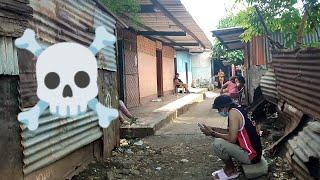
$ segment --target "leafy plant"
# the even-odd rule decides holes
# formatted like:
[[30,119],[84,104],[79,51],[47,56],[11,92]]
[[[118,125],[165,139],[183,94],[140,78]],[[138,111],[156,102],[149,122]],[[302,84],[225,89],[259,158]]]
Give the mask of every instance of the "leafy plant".
[[267,34],[267,33],[255,8],[256,7],[260,10],[262,18],[264,21],[267,29],[270,33],[277,31],[284,33],[287,38],[285,40],[285,46],[290,46],[296,42],[298,46],[302,46],[302,39],[304,34],[314,31],[316,27],[320,25],[320,2],[317,0],[302,0],[303,7],[298,7],[298,0],[237,0],[237,2],[245,2],[248,4],[247,8],[236,15],[235,20],[236,23],[245,29],[245,31],[242,36],[242,39],[247,42],[251,40],[252,37],[259,35],[263,35]]
[[101,2],[107,6],[110,10],[118,16],[126,18],[128,18],[136,24],[139,24],[140,22],[139,14],[140,10],[140,6],[137,0],[101,0]]

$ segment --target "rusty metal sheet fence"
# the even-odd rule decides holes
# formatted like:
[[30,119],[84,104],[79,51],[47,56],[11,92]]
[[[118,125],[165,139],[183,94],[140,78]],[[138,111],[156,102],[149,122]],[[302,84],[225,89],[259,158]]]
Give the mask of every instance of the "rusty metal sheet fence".
[[[23,151],[23,173],[27,175],[60,159],[72,152],[102,137],[103,131],[98,124],[98,119],[95,113],[91,112],[71,118],[60,118],[52,116],[48,111],[40,117],[38,129],[33,132],[29,131],[25,126],[21,126],[22,132],[21,132]],[[77,42],[88,47],[93,40],[95,27],[104,25],[110,33],[115,34],[115,19],[109,15],[106,11],[101,10],[94,1],[60,0],[48,0],[44,2],[36,0],[30,0],[30,5],[33,9],[33,19],[29,22],[31,27],[36,33],[38,40],[44,46],[48,46],[55,43],[67,41],[70,42]],[[35,61],[30,53],[22,50],[18,50],[18,54],[20,75],[20,109],[24,111],[35,105],[38,100],[36,93],[37,84],[35,73]],[[104,71],[108,70],[112,72],[116,71],[116,55],[115,46],[109,46],[102,51],[98,56],[98,68]],[[99,95],[100,101],[104,99],[105,93]],[[102,79],[103,74],[99,73],[98,79]],[[99,89],[101,89],[104,83],[99,83]],[[117,88],[115,83],[112,88]]]
[[294,175],[300,180],[311,179],[320,179],[320,170],[319,172],[320,166],[319,162],[320,160],[320,122],[315,121],[311,121],[296,135],[289,140],[286,144],[287,152],[286,157],[290,165],[292,166]]
[[320,49],[305,49],[303,50],[287,50],[278,51],[273,53],[273,66],[275,70],[276,79],[277,83],[277,89],[279,94],[279,98],[283,99],[300,110],[306,114],[318,119],[320,118],[320,94],[318,93],[320,90],[320,73],[319,75],[320,67]]

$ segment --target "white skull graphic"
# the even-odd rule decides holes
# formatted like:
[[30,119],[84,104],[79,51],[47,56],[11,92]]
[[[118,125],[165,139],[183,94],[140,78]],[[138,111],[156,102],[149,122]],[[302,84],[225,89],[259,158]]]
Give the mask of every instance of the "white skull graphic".
[[53,45],[43,51],[38,58],[36,66],[37,71],[36,72],[38,87],[37,92],[38,98],[48,103],[50,107],[50,112],[63,117],[70,116],[74,116],[87,111],[87,106],[88,102],[96,97],[98,93],[97,78],[97,62],[92,52],[88,48],[76,43],[65,42]]

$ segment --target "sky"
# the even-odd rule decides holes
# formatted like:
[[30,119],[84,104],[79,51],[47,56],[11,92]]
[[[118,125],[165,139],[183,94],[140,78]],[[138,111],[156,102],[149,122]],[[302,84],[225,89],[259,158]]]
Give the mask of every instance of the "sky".
[[224,0],[226,1],[220,0],[181,0],[181,1],[186,8],[200,27],[201,27],[208,37],[210,41],[213,41],[212,35],[211,31],[216,29],[217,26],[220,19],[227,15],[226,7],[227,8],[229,4],[225,3],[231,0]]

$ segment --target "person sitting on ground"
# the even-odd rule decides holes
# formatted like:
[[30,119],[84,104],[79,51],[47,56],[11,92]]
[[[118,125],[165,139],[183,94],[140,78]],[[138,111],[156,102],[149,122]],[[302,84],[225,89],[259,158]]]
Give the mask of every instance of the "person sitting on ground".
[[257,133],[254,125],[251,121],[247,116],[247,112],[240,106],[236,105],[230,97],[225,95],[221,95],[215,99],[212,108],[217,109],[220,115],[224,117],[228,117],[228,129],[223,130],[218,128],[207,126],[203,124],[203,128],[200,129],[206,136],[210,136],[214,137],[213,142],[213,149],[215,154],[224,162],[225,166],[224,168],[219,170],[212,173],[215,179],[224,179],[224,180],[237,178],[239,175],[233,162],[232,159],[244,164],[255,164],[260,162],[262,154],[262,148],[261,144],[260,137]]
[[188,89],[188,85],[183,83],[181,80],[180,78],[179,80],[179,73],[176,73],[175,76],[174,81],[176,88],[183,88],[184,89],[186,93],[190,93]]
[[119,100],[119,108],[120,112],[119,115],[119,119],[121,123],[124,123],[125,118],[123,117],[125,116],[129,118],[130,120],[130,125],[136,122],[137,118],[132,115],[127,108],[122,100]]
[[237,93],[238,92],[237,87],[235,80],[236,80],[236,79],[235,75],[234,77],[231,77],[230,80],[225,83],[221,88],[220,94],[223,95],[221,94],[229,96],[233,93]]

